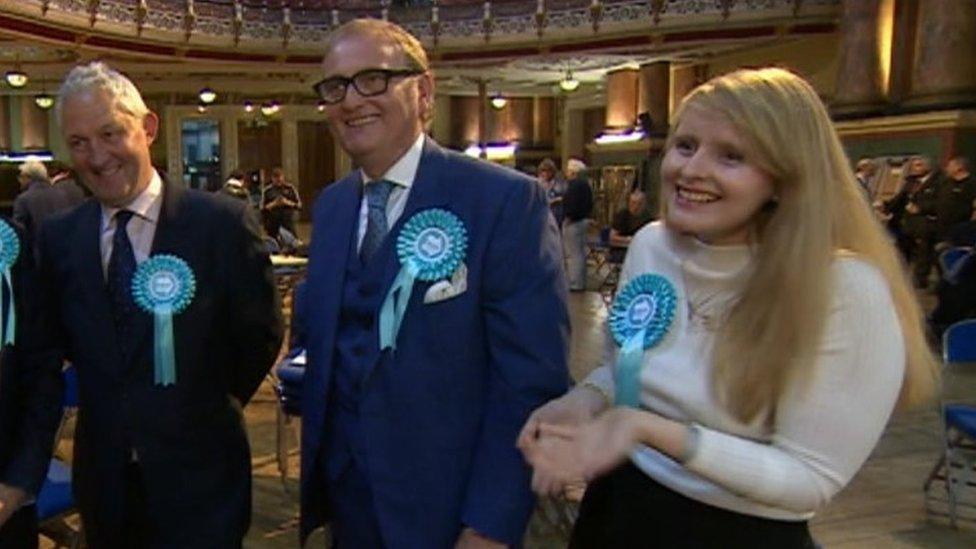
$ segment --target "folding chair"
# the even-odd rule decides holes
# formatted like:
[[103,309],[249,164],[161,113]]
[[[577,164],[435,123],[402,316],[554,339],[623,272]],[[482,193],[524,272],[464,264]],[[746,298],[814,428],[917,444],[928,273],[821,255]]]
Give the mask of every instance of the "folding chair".
[[[275,369],[275,377],[274,388],[277,399],[276,420],[277,464],[283,488],[286,492],[290,492],[287,481],[289,470],[289,457],[298,452],[298,448],[290,451],[288,431],[292,424],[292,418],[301,417],[301,397],[303,381],[305,370],[305,351],[301,348],[297,353],[286,357],[279,362]],[[294,438],[299,441],[300,435],[295,428]]]
[[[941,405],[943,429],[944,452],[931,472],[924,485],[926,508],[928,513],[940,516],[948,516],[951,526],[956,528],[958,519],[976,520],[976,405],[963,403],[949,403],[944,393]],[[976,370],[976,319],[970,319],[952,324],[945,332],[943,338],[943,360],[946,370],[958,369],[960,375],[967,362],[970,370]],[[937,481],[944,484],[945,501],[937,497],[938,490],[931,490]],[[944,501],[946,508],[944,513],[940,507]],[[943,394],[946,386],[944,382]]]
[[[73,498],[71,468],[65,461],[57,457],[52,457],[47,475],[37,496],[36,506],[40,530],[52,538],[69,538],[68,545],[73,549],[78,548],[82,537],[81,531],[75,531],[65,522],[65,518],[75,513],[75,504]],[[55,440],[56,450],[64,435],[64,428],[70,417],[76,416],[78,404],[78,382],[75,368],[69,365],[63,372],[64,379],[63,412],[61,422],[58,428]],[[69,532],[66,537],[62,532]]]

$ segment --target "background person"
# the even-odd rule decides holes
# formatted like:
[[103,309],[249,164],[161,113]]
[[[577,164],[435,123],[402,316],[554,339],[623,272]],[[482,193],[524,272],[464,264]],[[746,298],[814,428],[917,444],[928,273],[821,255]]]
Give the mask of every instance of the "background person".
[[293,235],[298,235],[295,226],[298,213],[302,206],[299,194],[295,186],[285,180],[283,170],[275,167],[272,171],[270,184],[263,189],[261,201],[261,209],[264,216],[266,232],[274,238],[279,236],[279,229],[283,228],[287,230]]
[[563,240],[567,264],[567,273],[570,291],[579,292],[586,290],[586,243],[589,220],[593,207],[593,194],[585,173],[587,168],[585,163],[578,159],[572,158],[567,163],[566,169],[567,189],[563,199]]

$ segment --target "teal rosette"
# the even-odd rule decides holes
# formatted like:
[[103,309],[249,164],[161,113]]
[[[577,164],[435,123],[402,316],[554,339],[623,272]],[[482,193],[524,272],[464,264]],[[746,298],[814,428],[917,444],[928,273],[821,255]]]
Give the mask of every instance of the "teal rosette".
[[154,380],[157,385],[166,386],[175,384],[176,378],[174,342],[173,315],[180,313],[192,302],[196,288],[196,281],[192,270],[184,260],[174,255],[162,254],[156,255],[139,265],[133,277],[132,286],[132,293],[135,303],[144,310],[154,316]]
[[648,272],[634,278],[618,293],[611,308],[608,323],[614,339],[621,348],[617,364],[615,404],[635,407],[639,407],[640,384],[639,377],[642,363],[643,351],[658,345],[668,332],[675,315],[677,295],[673,285],[666,277]]
[[434,281],[450,277],[463,261],[467,250],[468,238],[466,229],[460,218],[446,209],[432,208],[415,213],[403,226],[397,240],[397,250],[401,269],[386,295],[380,311],[379,332],[381,350],[389,348],[395,350],[396,338],[410,299],[415,280]]
[[0,310],[0,340],[3,345],[15,343],[16,320],[14,296],[11,280],[11,270],[20,255],[21,247],[17,233],[11,225],[0,218],[0,271],[2,271],[2,284],[10,298],[5,316]]

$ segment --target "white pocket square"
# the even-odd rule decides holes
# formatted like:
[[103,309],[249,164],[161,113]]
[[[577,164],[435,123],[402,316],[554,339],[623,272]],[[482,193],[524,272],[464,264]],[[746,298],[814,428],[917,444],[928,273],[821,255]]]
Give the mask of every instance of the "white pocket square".
[[446,300],[457,296],[465,292],[467,288],[467,269],[465,264],[461,263],[452,276],[450,280],[442,280],[430,286],[426,292],[424,298],[424,304],[431,304]]

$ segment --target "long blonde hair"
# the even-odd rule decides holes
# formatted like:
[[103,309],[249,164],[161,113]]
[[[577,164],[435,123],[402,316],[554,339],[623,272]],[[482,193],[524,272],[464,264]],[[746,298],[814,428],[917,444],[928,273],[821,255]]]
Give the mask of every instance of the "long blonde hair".
[[700,108],[726,117],[756,149],[758,165],[773,178],[778,204],[758,214],[754,239],[758,257],[755,270],[738,302],[734,306],[714,348],[712,388],[734,416],[747,422],[759,417],[772,421],[776,403],[788,383],[809,368],[824,333],[831,291],[830,267],[839,250],[849,251],[878,268],[887,283],[900,322],[906,354],[906,369],[898,405],[904,407],[925,401],[933,392],[938,376],[937,363],[926,343],[922,314],[897,253],[861,193],[826,109],[813,88],[803,79],[783,69],[769,68],[754,70],[741,70],[713,79],[690,92],[676,112],[671,130],[677,127],[688,108]]

